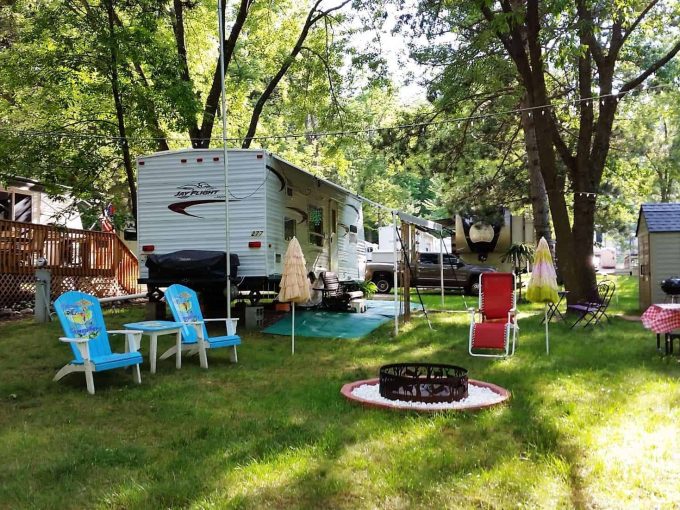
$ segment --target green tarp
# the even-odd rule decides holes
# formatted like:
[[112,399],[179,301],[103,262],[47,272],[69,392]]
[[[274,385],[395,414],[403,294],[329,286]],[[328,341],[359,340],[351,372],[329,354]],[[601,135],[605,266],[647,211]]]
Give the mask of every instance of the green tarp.
[[[314,310],[306,311],[296,308],[295,321],[295,329],[296,337],[344,338],[351,339],[364,337],[384,323],[394,319],[394,301],[366,300],[367,309],[366,313],[336,312],[321,310]],[[291,314],[289,313],[262,331],[268,334],[291,336]],[[412,304],[412,309],[417,309],[421,306]]]

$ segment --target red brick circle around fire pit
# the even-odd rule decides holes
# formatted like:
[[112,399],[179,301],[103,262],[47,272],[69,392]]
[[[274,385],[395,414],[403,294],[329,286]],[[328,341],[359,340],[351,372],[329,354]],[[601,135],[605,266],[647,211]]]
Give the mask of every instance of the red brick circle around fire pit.
[[363,385],[374,385],[379,384],[379,378],[363,380],[345,384],[341,390],[341,394],[350,401],[355,402],[367,407],[387,409],[401,411],[407,410],[411,411],[433,413],[431,412],[454,411],[470,411],[479,410],[499,405],[505,403],[510,397],[510,392],[504,388],[491,383],[469,379],[469,384],[480,387],[485,387],[500,395],[502,400],[492,403],[472,405],[463,407],[438,409],[403,407],[396,405],[389,405],[364,399],[351,394],[354,389]]

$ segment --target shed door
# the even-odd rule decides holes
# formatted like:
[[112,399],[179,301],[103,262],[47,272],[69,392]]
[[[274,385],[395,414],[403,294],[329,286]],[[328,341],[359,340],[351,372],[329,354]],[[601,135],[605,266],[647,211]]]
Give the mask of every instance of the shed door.
[[639,244],[639,298],[640,308],[644,310],[651,305],[651,284],[650,280],[651,276],[650,238],[649,234],[646,233],[639,236],[638,240]]

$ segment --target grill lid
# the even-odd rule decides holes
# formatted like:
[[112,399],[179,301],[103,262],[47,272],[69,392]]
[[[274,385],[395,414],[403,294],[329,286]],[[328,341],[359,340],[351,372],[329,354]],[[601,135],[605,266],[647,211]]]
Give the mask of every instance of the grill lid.
[[672,295],[680,295],[680,276],[673,276],[662,281],[660,285],[662,290],[667,294]]
[[[181,250],[161,255],[153,254],[148,256],[145,266],[149,268],[149,278],[189,278],[193,277],[206,278],[225,279],[226,253],[219,251],[195,250]],[[236,276],[239,263],[238,254],[230,253],[230,271],[232,277]]]

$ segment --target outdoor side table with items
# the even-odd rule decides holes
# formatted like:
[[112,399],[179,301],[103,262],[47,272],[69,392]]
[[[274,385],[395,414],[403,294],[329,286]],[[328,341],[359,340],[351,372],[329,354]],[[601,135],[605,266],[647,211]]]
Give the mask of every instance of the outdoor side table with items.
[[673,339],[680,339],[680,334],[673,334],[673,331],[680,330],[680,303],[664,303],[662,304],[653,304],[641,315],[641,320],[644,327],[656,333],[657,346],[657,350],[661,352],[661,335],[664,335],[665,351],[665,355],[673,354]]
[[[150,373],[155,374],[156,370],[158,336],[175,334],[175,342],[178,349],[181,345],[181,332],[182,324],[177,322],[156,320],[158,321],[147,321],[125,324],[126,328],[137,330],[150,337]],[[178,355],[176,363],[176,368],[181,368],[181,357]]]

